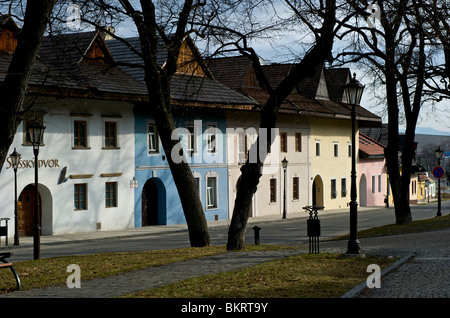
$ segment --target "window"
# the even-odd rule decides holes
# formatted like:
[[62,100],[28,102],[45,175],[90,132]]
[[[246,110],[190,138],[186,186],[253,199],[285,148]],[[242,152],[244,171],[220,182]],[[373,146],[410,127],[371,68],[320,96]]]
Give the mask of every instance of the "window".
[[299,200],[299,177],[293,177],[293,200]]
[[216,151],[216,126],[214,125],[208,125],[208,129],[206,130],[207,144],[207,152],[211,153],[215,153]]
[[187,151],[190,156],[193,156],[196,152],[196,143],[194,131],[194,126],[193,124],[189,124],[188,123],[187,128],[189,132],[187,143]]
[[106,182],[105,187],[105,207],[117,207],[117,182]]
[[341,178],[341,197],[346,197],[347,193],[346,182],[346,178]]
[[273,203],[277,201],[276,194],[277,183],[277,179],[273,178],[271,178],[270,181],[270,202]]
[[296,133],[295,136],[295,150],[296,152],[300,152],[302,151],[302,147],[301,140],[302,134],[300,133]]
[[87,122],[85,121],[80,121],[76,120],[78,121],[74,121],[74,148],[86,148],[87,146]]
[[316,149],[316,156],[320,156],[320,141],[316,141],[315,143]]
[[207,177],[207,207],[208,209],[212,208],[216,208],[218,207],[217,198],[217,177]]
[[381,192],[381,184],[382,180],[381,175],[378,175],[378,192]]
[[339,155],[339,144],[336,142],[334,142],[333,145],[334,157],[338,157]]
[[376,191],[375,176],[372,176],[372,193],[375,193]]
[[349,142],[348,147],[348,157],[352,157],[352,146]]
[[333,199],[337,197],[336,182],[335,178],[334,180],[333,178],[331,181],[331,198]]
[[238,163],[245,163],[248,157],[248,135],[244,132],[246,131],[240,131],[238,135],[239,140],[238,147]]
[[75,184],[74,187],[74,209],[77,210],[86,210],[87,208],[87,184]]
[[148,125],[148,152],[151,153],[158,153],[159,151],[158,135],[156,125],[152,123],[151,123],[149,124]]
[[115,122],[105,122],[105,148],[117,148],[117,123]]
[[286,132],[282,132],[281,134],[280,132],[280,151],[286,153],[287,151],[287,134]]

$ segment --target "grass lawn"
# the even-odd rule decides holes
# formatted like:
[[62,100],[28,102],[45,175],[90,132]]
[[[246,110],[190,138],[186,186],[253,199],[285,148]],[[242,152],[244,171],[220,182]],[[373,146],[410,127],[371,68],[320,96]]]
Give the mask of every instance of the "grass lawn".
[[334,298],[340,296],[361,282],[366,280],[369,275],[366,270],[369,264],[378,264],[382,269],[392,264],[397,259],[372,257],[360,258],[349,258],[334,254],[304,254],[252,266],[245,269],[194,278],[158,288],[122,296],[132,298],[261,298]]
[[[340,255],[330,254],[319,254],[313,255],[304,254],[254,266],[247,269],[190,279],[163,287],[126,296],[127,297],[228,297],[232,298],[249,297],[288,297],[305,298],[338,297],[367,278],[369,274],[366,270],[369,264],[376,264],[383,268],[393,263],[396,259],[388,258],[377,258],[369,255],[364,258],[344,258]],[[121,273],[195,258],[204,257],[226,252],[224,245],[201,248],[186,248],[141,252],[109,253],[79,256],[69,256],[19,262],[13,263],[22,281],[22,289],[42,288],[57,285],[65,285],[68,277],[67,266],[74,263],[80,266],[82,280],[86,280],[114,275]],[[426,220],[415,221],[407,225],[389,225],[359,232],[357,237],[398,234],[450,228],[450,215]],[[0,273],[0,293],[10,292],[15,286],[15,280],[9,269],[2,269]],[[247,245],[245,251],[291,248],[285,246],[267,245]]]
[[[391,224],[369,229],[358,231],[358,238],[378,236],[395,235],[428,231],[445,229],[450,227],[450,215],[444,215],[446,216],[434,217],[429,219],[419,220],[413,221],[408,224],[404,225]],[[333,239],[348,239],[350,235],[345,235]]]

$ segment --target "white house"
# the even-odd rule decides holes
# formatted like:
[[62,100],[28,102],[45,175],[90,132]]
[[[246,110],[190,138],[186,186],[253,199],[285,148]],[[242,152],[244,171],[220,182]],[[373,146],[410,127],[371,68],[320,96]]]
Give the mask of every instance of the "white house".
[[[17,171],[18,213],[19,236],[33,235],[35,206],[35,160],[28,130],[29,126],[37,119],[46,126],[38,157],[38,176],[39,212],[42,235],[118,229],[134,227],[134,189],[129,188],[135,174],[134,103],[146,97],[145,87],[126,73],[108,63],[109,53],[100,34],[96,32],[49,37],[44,40],[30,83],[28,95],[31,101],[39,91],[39,96],[25,115],[17,130],[9,154],[15,149],[22,155]],[[8,236],[14,237],[14,170],[9,157],[3,165],[0,175],[0,218],[10,218]],[[11,52],[2,52],[0,58],[5,60],[1,67],[7,67]],[[0,70],[4,74],[6,69]]]

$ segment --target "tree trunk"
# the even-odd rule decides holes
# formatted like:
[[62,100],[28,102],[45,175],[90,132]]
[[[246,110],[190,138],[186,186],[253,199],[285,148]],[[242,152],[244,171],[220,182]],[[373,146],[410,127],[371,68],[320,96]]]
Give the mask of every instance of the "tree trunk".
[[156,29],[157,24],[155,20],[155,6],[150,2],[141,2],[143,11],[143,19],[137,15],[128,0],[125,4],[128,11],[133,13],[136,25],[139,33],[144,63],[145,77],[150,102],[149,107],[154,118],[169,166],[180,198],[188,228],[191,246],[196,247],[210,246],[210,240],[206,220],[196,184],[189,166],[184,159],[179,163],[175,163],[172,159],[172,149],[179,143],[179,139],[173,140],[172,135],[175,129],[171,108],[171,99],[170,88],[171,78],[176,69],[178,57],[184,33],[185,25],[189,9],[192,5],[191,1],[187,1],[181,16],[181,21],[177,32],[167,49],[168,53],[167,62],[164,69],[160,68],[157,61],[158,38]]
[[[307,53],[303,59],[279,85],[276,89],[270,92],[270,96],[261,111],[261,117],[260,128],[269,130],[275,127],[277,116],[277,112],[281,104],[292,91],[296,84],[303,78],[314,73],[316,67],[331,57],[331,50],[333,45],[335,18],[335,1],[326,1],[326,16],[321,29],[321,35],[317,37],[317,41],[314,47]],[[261,174],[266,151],[258,152],[258,163],[250,163],[248,159],[241,169],[241,179],[234,206],[233,214],[228,233],[227,250],[240,250],[244,248],[245,242],[246,227],[249,215],[251,200],[257,188]],[[252,147],[261,147],[260,136]],[[263,80],[259,82],[267,82]]]
[[164,150],[181,202],[188,227],[190,242],[192,247],[202,247],[210,245],[210,239],[206,220],[200,199],[197,186],[191,170],[189,164],[184,161],[175,164],[171,156],[173,147],[179,143],[179,140],[172,140],[172,134],[175,129],[172,114],[164,111],[163,108],[152,105],[151,108],[153,115]]
[[24,102],[27,91],[29,78],[32,72],[35,59],[39,50],[43,35],[48,23],[50,14],[57,0],[34,0],[27,3],[23,27],[18,36],[18,42],[2,86],[0,93],[0,137],[0,170],[3,165],[8,155],[8,151],[13,141],[18,126],[22,120],[22,116],[26,109],[24,109]]

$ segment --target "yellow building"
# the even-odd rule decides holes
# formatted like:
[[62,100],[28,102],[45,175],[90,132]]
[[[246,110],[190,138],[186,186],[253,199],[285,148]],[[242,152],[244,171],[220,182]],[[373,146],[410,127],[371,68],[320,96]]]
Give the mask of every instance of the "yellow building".
[[[326,69],[322,66],[318,66],[314,75],[301,81],[281,105],[278,114],[277,127],[279,134],[275,136],[271,147],[272,160],[265,164],[252,205],[250,216],[269,215],[297,212],[302,212],[305,205],[315,205],[324,206],[326,210],[347,208],[350,201],[351,145],[352,137],[351,109],[344,98],[344,85],[350,81],[350,69]],[[208,66],[215,79],[242,94],[250,97],[260,105],[264,105],[269,96],[258,82],[250,60],[245,57],[230,57],[210,60]],[[251,127],[257,128],[259,124],[259,107],[249,112],[227,112],[227,126],[236,131],[241,127],[246,131]],[[292,64],[263,65],[263,70],[273,88],[296,66]],[[229,168],[230,210],[231,212],[240,175],[240,163],[229,159]],[[244,152],[240,155],[245,159],[245,153],[254,136],[232,136],[227,145],[228,153],[239,154],[241,148]],[[381,118],[359,106],[356,107],[358,126],[364,125],[373,126],[381,126]],[[285,172],[280,163],[284,157],[290,162]]]
[[311,121],[310,155],[311,173],[312,204],[322,206],[326,209],[338,209],[347,207],[350,200],[351,149],[352,145],[352,129],[350,120],[333,119],[323,118],[316,118]]

